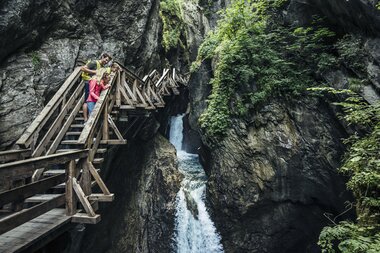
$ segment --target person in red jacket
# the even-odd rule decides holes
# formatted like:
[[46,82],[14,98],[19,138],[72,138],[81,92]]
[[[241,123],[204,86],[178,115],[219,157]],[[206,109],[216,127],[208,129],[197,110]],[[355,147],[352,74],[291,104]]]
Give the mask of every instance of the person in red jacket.
[[109,88],[111,86],[108,84],[110,80],[110,75],[108,74],[106,69],[102,68],[97,71],[96,77],[90,80],[89,85],[89,95],[87,99],[87,104],[89,115],[90,116],[100,95],[101,91]]

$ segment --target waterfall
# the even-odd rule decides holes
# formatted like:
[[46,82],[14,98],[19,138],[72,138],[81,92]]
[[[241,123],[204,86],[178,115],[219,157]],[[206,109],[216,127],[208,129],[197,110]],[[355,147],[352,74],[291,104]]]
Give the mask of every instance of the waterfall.
[[182,149],[183,133],[183,119],[184,115],[180,115],[171,118],[170,135],[170,142],[177,148],[177,155],[179,162],[179,169],[184,176],[181,186],[176,198],[176,212],[174,244],[175,251],[179,253],[220,253],[224,252],[220,236],[217,232],[208,212],[204,201],[206,188],[207,177],[198,159],[198,155],[187,153]]

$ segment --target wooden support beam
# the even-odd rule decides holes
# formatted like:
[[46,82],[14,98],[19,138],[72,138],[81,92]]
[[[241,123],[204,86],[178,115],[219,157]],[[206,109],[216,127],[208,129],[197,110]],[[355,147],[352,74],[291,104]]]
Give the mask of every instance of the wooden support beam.
[[96,224],[101,221],[101,216],[97,214],[96,215],[92,217],[87,214],[83,213],[76,213],[76,214],[72,216],[71,221],[74,223],[92,224]]
[[73,178],[72,180],[73,184],[73,187],[76,193],[79,200],[86,211],[86,212],[89,216],[93,217],[96,215],[90,203],[87,198],[82,189],[78,183],[76,179],[77,178]]
[[88,149],[84,149],[86,150],[75,151],[45,156],[18,161],[0,165],[0,176],[5,175],[9,175],[14,177],[24,175],[33,171],[39,168],[46,167],[52,165],[59,164],[63,164],[69,161],[85,157],[88,155]]
[[66,201],[66,215],[70,216],[76,213],[77,211],[77,199],[75,193],[74,195],[73,180],[76,175],[76,164],[74,160],[71,160],[67,165],[66,171],[67,177],[66,184],[65,189],[66,187],[66,193],[65,197]]
[[117,136],[119,140],[124,140],[123,136],[122,135],[114,122],[111,116],[109,114],[108,117],[108,122],[111,127]]
[[11,161],[20,160],[27,158],[31,156],[31,149],[23,149],[19,150],[12,150],[0,152],[0,163],[3,163]]
[[122,96],[128,105],[133,105],[134,103],[134,102],[127,94],[126,90],[122,87],[120,88],[120,92]]
[[65,196],[66,195],[62,194],[57,197],[50,200],[37,205],[28,209],[25,209],[15,213],[0,220],[0,234],[4,233],[30,220],[41,215],[41,214],[46,213],[46,212],[62,205],[65,203]]
[[159,80],[155,85],[156,87],[160,87],[161,84],[165,78],[169,71],[169,69],[165,69],[163,72],[163,74]]
[[103,181],[95,168],[91,162],[89,162],[88,165],[89,170],[92,175],[97,183],[99,187],[105,195],[109,195],[111,194],[107,187]]
[[89,201],[90,200],[102,202],[112,202],[114,199],[114,194],[104,195],[106,194],[92,194],[88,196]]
[[120,107],[121,103],[121,91],[122,87],[121,82],[121,73],[118,72],[117,74],[116,91],[116,107]]
[[92,147],[89,152],[89,161],[91,162],[93,161],[95,156],[98,151],[98,148],[101,141],[103,129],[103,122],[99,127],[98,131],[95,136],[96,139]]
[[133,135],[133,138],[135,138],[138,133],[143,125],[147,119],[148,118],[144,118],[140,123],[137,128],[137,129]]
[[128,94],[132,99],[133,101],[133,103],[137,103],[138,102],[137,98],[134,93],[131,89],[126,81],[124,81],[124,86]]
[[103,126],[102,139],[104,140],[108,140],[109,138],[109,132],[108,117],[108,111],[107,100],[108,102],[107,98],[105,101],[106,105],[103,110]]
[[127,140],[118,140],[111,139],[107,140],[101,140],[100,144],[101,142],[101,144],[110,145],[125,145],[127,144]]
[[164,102],[162,98],[158,96],[154,90],[153,91],[152,86],[148,86],[150,87],[148,88],[150,92],[153,96],[155,100],[159,103],[165,104],[164,103]]
[[144,106],[148,106],[145,99],[142,95],[139,89],[137,87],[136,92],[136,93],[139,98],[141,102]]
[[21,201],[26,198],[30,197],[38,193],[41,193],[51,188],[52,187],[62,183],[65,181],[65,174],[55,176],[51,177],[29,184],[22,186],[3,192],[0,193],[0,207],[6,204],[11,202],[16,201],[16,202]]
[[81,186],[82,189],[85,195],[85,196],[89,196],[92,192],[91,185],[91,175],[89,169],[89,165],[88,167],[89,162],[86,157],[85,159],[81,159],[79,163],[80,163],[82,167]]

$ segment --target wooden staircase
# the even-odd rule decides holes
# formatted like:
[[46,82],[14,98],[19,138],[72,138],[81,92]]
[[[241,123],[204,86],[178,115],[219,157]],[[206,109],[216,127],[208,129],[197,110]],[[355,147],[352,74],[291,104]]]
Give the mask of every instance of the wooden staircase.
[[[80,67],[76,67],[73,72],[20,138],[17,142],[18,150],[0,152],[0,177],[5,178],[8,183],[6,191],[0,192],[0,252],[19,249],[32,245],[35,240],[27,241],[21,247],[19,242],[13,244],[9,238],[16,238],[18,234],[26,233],[25,227],[35,226],[35,232],[44,234],[52,231],[52,226],[34,225],[35,220],[41,220],[40,224],[45,224],[43,214],[47,220],[60,214],[66,217],[61,219],[62,223],[53,223],[58,227],[67,222],[95,224],[100,221],[101,216],[96,213],[99,202],[111,202],[114,198],[99,174],[110,146],[127,144],[126,135],[129,131],[135,131],[130,136],[135,137],[151,112],[165,107],[164,97],[179,93],[175,70],[164,69],[162,73],[153,70],[142,79],[126,68],[122,66],[121,70],[111,74],[111,88],[102,92],[89,119],[85,124],[81,109],[84,102],[83,90],[85,85],[80,79]],[[92,192],[95,184],[101,192]],[[34,235],[28,235],[32,238],[38,238]]]

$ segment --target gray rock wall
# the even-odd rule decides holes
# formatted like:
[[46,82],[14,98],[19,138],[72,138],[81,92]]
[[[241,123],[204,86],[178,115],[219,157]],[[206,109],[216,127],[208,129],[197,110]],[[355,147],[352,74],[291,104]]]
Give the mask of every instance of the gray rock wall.
[[115,201],[107,204],[101,209],[102,221],[95,226],[87,226],[80,252],[158,252],[170,252],[171,246],[171,240],[174,228],[175,198],[180,186],[182,177],[177,169],[177,161],[174,147],[162,136],[158,135],[148,141],[131,142],[128,146],[111,151],[106,158],[107,169],[103,174],[111,192],[115,193]]
[[378,3],[378,0],[336,0],[332,1],[320,0],[291,0],[289,11],[292,15],[290,16],[292,21],[301,24],[309,21],[314,13],[324,17],[325,17],[342,32],[355,32],[365,34],[372,36],[374,35],[379,36],[380,34],[380,29],[378,25],[380,21],[379,11],[373,7]]
[[285,101],[273,101],[252,116],[250,121],[235,121],[226,138],[216,146],[207,152],[208,157],[207,172],[209,176],[208,195],[217,227],[222,236],[222,242],[226,252],[319,252],[316,244],[321,228],[329,222],[323,215],[325,211],[336,215],[344,210],[344,201],[351,198],[346,192],[344,181],[337,173],[336,169],[344,151],[341,139],[346,137],[345,131],[326,104],[316,99],[308,98],[297,102]]
[[0,5],[0,33],[1,37],[0,52],[0,149],[9,148],[18,138],[72,71],[77,60],[95,59],[103,52],[108,52],[131,68],[140,69],[144,72],[156,67],[160,70],[162,60],[160,43],[161,23],[158,13],[159,1],[152,0],[134,1],[76,1],[72,0],[56,1],[26,0],[28,1],[3,1]]

